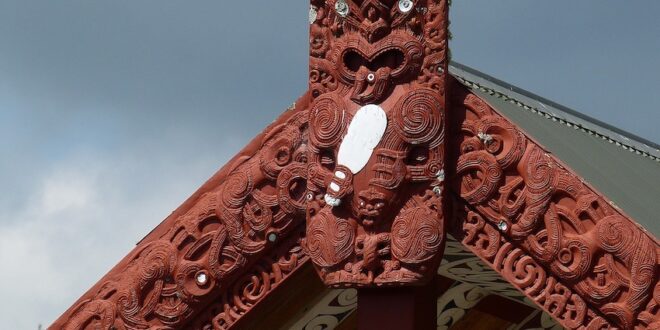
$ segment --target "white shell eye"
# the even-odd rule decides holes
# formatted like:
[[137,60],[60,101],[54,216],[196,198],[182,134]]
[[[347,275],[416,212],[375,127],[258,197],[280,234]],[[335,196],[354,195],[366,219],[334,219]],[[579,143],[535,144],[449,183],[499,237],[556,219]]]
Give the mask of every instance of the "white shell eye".
[[414,6],[413,1],[409,0],[399,0],[398,5],[399,10],[403,13],[406,13],[410,11],[413,7]]
[[348,5],[345,1],[346,0],[338,0],[335,4],[335,9],[338,15],[339,15],[342,17],[346,17],[349,13],[350,9]]
[[369,82],[373,82],[375,79],[375,75],[373,73],[369,73],[371,74],[368,74],[367,79]]
[[200,272],[196,275],[196,281],[198,285],[205,285],[208,281],[208,276],[204,271]]
[[506,222],[502,221],[501,222],[497,224],[499,230],[500,229],[502,231],[507,231],[508,227],[508,224]]

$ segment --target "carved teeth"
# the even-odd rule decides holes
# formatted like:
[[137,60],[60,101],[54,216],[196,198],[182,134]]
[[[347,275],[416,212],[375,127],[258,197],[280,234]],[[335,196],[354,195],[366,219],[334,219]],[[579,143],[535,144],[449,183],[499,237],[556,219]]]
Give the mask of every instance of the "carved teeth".
[[340,188],[339,185],[334,182],[331,182],[329,186],[330,189],[335,192],[339,192]]
[[344,179],[346,178],[346,174],[340,171],[336,171],[335,173],[335,177],[336,177],[343,180]]

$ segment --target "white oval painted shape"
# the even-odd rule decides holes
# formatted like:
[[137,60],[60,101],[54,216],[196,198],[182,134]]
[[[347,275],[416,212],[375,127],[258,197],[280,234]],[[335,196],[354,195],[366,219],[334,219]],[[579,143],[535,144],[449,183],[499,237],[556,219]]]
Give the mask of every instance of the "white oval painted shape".
[[353,118],[348,128],[348,131],[340,145],[337,158],[337,163],[350,169],[353,174],[357,173],[365,167],[371,157],[373,150],[378,144],[382,138],[387,126],[387,116],[384,110],[380,106],[370,104],[359,109]]

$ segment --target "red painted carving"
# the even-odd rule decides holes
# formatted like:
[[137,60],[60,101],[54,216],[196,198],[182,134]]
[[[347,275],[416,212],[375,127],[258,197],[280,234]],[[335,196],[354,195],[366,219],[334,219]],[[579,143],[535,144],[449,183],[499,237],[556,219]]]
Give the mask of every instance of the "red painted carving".
[[[304,227],[304,200],[306,188],[306,144],[308,112],[294,109],[258,138],[259,144],[250,146],[243,155],[236,158],[219,180],[213,180],[183,206],[173,219],[167,220],[96,286],[52,326],[56,329],[168,329],[182,328],[197,313],[213,301],[228,301],[228,310],[212,320],[213,326],[222,329],[227,327],[253,306],[271,286],[279,282],[298,265],[299,260],[304,258],[298,243]],[[269,278],[261,282],[254,277],[255,273]]]
[[[54,329],[122,329],[229,328],[303,262],[311,259],[324,282],[332,286],[387,286],[425,283],[435,271],[444,251],[445,219],[451,220],[451,229],[465,245],[567,328],[599,329],[603,328],[660,329],[659,245],[657,241],[479,98],[455,82],[451,87],[452,108],[446,112],[447,60],[447,4],[445,0],[312,0],[310,39],[309,93],[295,109],[288,111],[169,217],[53,325]],[[443,195],[445,170],[450,177],[453,199]],[[362,151],[349,153],[349,162],[341,161],[340,150],[351,149]],[[361,115],[363,131],[349,132]],[[453,200],[453,213],[447,212],[447,199]],[[305,216],[305,241],[299,241]],[[350,136],[368,138],[348,143]],[[383,117],[382,133],[375,134]]]
[[[310,17],[310,91],[314,99],[310,111],[310,130],[308,150],[309,168],[306,249],[325,283],[332,286],[351,286],[421,284],[433,274],[442,256],[445,235],[441,192],[444,178],[445,102],[444,96],[447,67],[447,1],[344,0],[322,1],[313,0]],[[358,135],[365,132],[348,132],[354,119],[374,105],[387,117],[382,138],[373,146],[358,153],[370,153],[363,167],[350,166],[341,159],[339,150],[371,143],[372,137],[356,142],[348,138],[349,134]]]
[[196,315],[190,323],[185,325],[185,329],[216,329],[220,330],[229,329],[284,281],[295,271],[310,259],[304,254],[300,244],[300,239],[304,233],[304,226],[299,226],[291,238],[279,245],[267,256],[262,257],[259,262],[255,263],[249,270],[223,289],[221,294]]
[[562,323],[567,328],[589,327],[660,328],[660,320],[658,315],[660,248],[657,241],[598,194],[479,98],[460,85],[452,88],[452,113],[458,121],[452,126],[461,130],[452,135],[452,145],[458,156],[455,176],[452,180],[453,189],[467,207],[458,218],[457,229],[463,229],[463,243]]

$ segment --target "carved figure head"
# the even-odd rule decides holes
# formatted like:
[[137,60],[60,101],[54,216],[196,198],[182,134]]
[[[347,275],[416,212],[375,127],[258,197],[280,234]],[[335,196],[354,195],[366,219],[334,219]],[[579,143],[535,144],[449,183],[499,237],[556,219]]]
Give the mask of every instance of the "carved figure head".
[[308,155],[309,164],[306,248],[325,282],[331,285],[392,285],[421,283],[433,272],[439,261],[444,237],[441,207],[444,157],[444,88],[447,68],[446,43],[447,3],[443,0],[313,0],[310,10],[310,90],[314,99],[310,109]]

